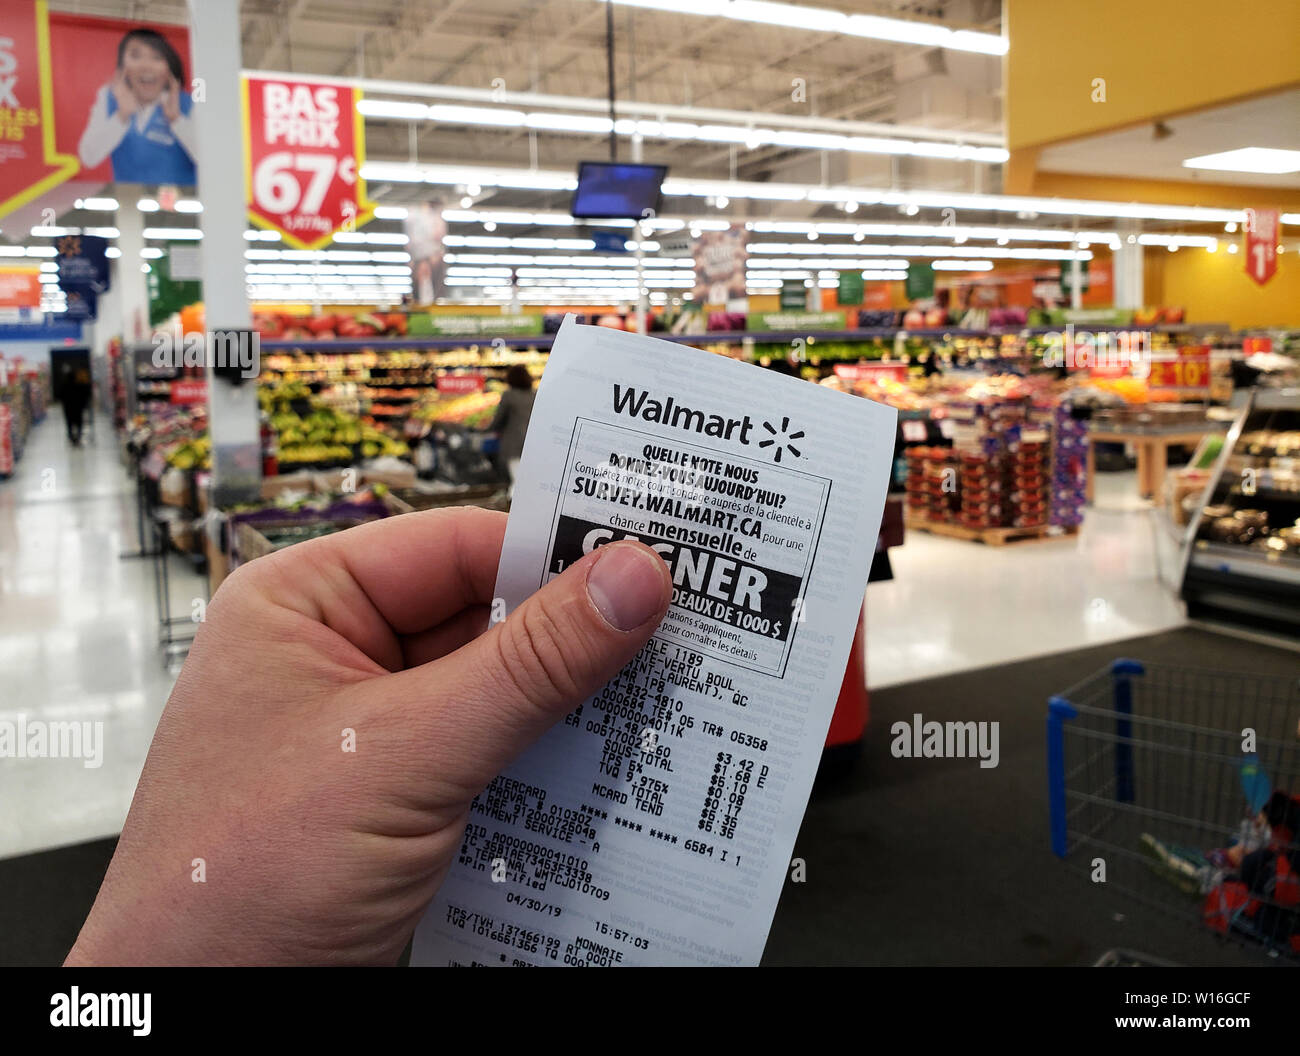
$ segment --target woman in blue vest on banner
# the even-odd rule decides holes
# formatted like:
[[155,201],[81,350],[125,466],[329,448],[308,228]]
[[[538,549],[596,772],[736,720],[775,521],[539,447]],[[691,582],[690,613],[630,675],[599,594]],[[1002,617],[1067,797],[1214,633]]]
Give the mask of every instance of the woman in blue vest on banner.
[[77,150],[84,168],[94,168],[111,155],[114,182],[196,186],[195,152],[196,138],[191,94],[182,88],[185,82],[181,59],[170,43],[158,32],[146,29],[131,29],[119,43],[115,76],[99,90]]

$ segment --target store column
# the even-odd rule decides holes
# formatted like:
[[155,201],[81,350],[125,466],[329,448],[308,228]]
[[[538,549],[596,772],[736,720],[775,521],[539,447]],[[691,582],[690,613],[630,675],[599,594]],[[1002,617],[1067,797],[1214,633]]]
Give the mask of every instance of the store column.
[[120,310],[121,333],[125,350],[129,350],[132,345],[147,340],[150,332],[149,319],[148,285],[145,277],[147,264],[142,258],[144,219],[135,202],[135,188],[119,185],[117,191],[119,205],[116,218],[119,234],[117,242],[120,254],[116,261],[110,287],[115,290]]
[[190,0],[191,42],[195,74],[202,87],[203,101],[197,108],[199,197],[202,202],[200,256],[208,347],[209,427],[212,444],[212,497],[217,506],[259,497],[261,466],[260,424],[255,371],[234,370],[230,361],[232,331],[242,331],[251,343],[251,315],[245,285],[244,139],[242,126],[239,0]]
[[1134,309],[1143,307],[1144,297],[1144,250],[1138,239],[1138,224],[1133,221],[1123,221],[1119,226],[1119,245],[1113,254],[1113,283],[1115,308]]

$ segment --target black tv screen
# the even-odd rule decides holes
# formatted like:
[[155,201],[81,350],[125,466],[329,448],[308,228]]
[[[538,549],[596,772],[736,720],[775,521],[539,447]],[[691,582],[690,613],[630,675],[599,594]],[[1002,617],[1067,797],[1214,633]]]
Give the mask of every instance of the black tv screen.
[[668,168],[662,165],[624,163],[580,162],[578,174],[578,185],[574,194],[571,210],[572,217],[583,219],[637,219],[658,213],[662,196],[661,188]]

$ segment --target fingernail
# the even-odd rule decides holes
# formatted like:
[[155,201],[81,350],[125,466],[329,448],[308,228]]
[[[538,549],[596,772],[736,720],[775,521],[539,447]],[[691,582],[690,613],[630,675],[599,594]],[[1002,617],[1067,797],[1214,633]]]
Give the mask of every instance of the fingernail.
[[601,548],[601,555],[587,576],[587,588],[589,597],[608,624],[620,631],[628,631],[638,627],[657,614],[663,606],[666,588],[663,561],[639,546],[608,544]]

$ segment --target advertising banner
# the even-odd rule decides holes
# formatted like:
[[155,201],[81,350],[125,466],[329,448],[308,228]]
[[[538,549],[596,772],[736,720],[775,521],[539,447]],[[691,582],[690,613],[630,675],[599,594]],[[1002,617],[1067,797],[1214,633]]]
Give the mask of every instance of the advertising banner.
[[39,309],[41,298],[41,284],[39,280],[39,269],[35,266],[21,268],[0,268],[0,312],[7,312],[19,309]]
[[50,13],[44,0],[7,0],[0,44],[0,217],[27,204],[67,180],[195,186],[195,84],[188,76],[188,32],[184,27]]
[[375,205],[366,199],[364,179],[359,174],[364,161],[363,121],[355,106],[361,93],[353,88],[298,79],[251,77],[243,81],[246,152],[245,184],[249,219],[258,227],[279,232],[286,243],[298,249],[313,250],[327,245],[338,231],[352,231],[373,217]]
[[442,215],[442,204],[434,199],[409,208],[403,226],[408,239],[408,251],[410,255],[413,299],[416,304],[425,305],[433,304],[437,299],[446,296],[446,271],[444,239],[447,233],[447,224]]
[[1245,271],[1259,285],[1265,285],[1277,271],[1277,247],[1280,216],[1276,209],[1247,209],[1244,234],[1245,248]]
[[724,231],[702,231],[694,245],[695,284],[694,299],[697,304],[724,305],[727,311],[739,312],[747,309],[746,269],[747,259],[747,232],[742,225],[732,225]]

